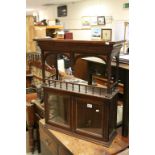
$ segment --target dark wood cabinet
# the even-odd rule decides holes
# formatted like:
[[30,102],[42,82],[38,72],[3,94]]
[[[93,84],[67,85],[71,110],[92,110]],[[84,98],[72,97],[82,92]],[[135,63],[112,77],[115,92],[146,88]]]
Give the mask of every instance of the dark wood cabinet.
[[[119,55],[120,50],[122,46],[123,41],[110,42],[85,40],[71,40],[39,39],[35,39],[41,49],[42,63],[42,75],[44,86],[44,92],[45,114],[45,119],[50,128],[64,132],[68,134],[99,143],[106,146],[109,146],[116,135],[117,104],[117,95],[118,91],[115,89],[118,83],[118,77]],[[79,58],[91,56],[95,56],[101,58],[106,64],[106,69],[101,71],[105,72],[105,76],[107,80],[107,84],[106,88],[94,86],[92,82],[92,76],[88,76],[88,83],[82,84],[75,82],[70,82],[62,81],[59,77],[59,73],[58,68],[57,59],[52,62],[56,69],[56,75],[55,79],[47,79],[45,76],[45,63],[48,57],[52,55],[56,58],[58,57],[59,54],[63,54],[67,56],[70,60],[70,65],[73,71],[73,76],[76,62]],[[116,68],[115,77],[111,83],[112,75],[112,68],[111,63],[114,56],[116,60]]]
[[[50,126],[48,127],[74,136],[101,144],[106,146],[110,145],[113,139],[116,134],[116,129],[117,107],[117,91],[115,91],[110,95],[105,93],[103,88],[94,87],[90,86],[87,86],[80,85],[81,91],[76,92],[77,88],[75,84],[71,88],[69,83],[62,83],[62,89],[57,88],[53,87],[44,87],[44,91],[45,97],[44,95],[45,111],[46,111],[45,116],[46,123]],[[63,89],[66,88],[65,84],[68,85],[68,91]],[[87,93],[81,93],[86,91],[86,90],[82,90],[86,87]],[[69,92],[70,88],[75,89]],[[57,80],[57,86],[60,84]]]

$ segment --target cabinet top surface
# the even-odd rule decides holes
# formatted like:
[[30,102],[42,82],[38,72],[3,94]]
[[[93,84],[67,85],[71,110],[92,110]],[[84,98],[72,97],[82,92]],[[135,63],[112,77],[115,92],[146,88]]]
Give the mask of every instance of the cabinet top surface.
[[57,42],[62,43],[60,42],[69,43],[81,43],[86,44],[84,43],[96,44],[106,45],[121,44],[125,42],[123,40],[117,41],[112,41],[108,42],[101,40],[90,40],[92,39],[88,40],[74,39],[75,40],[69,39],[63,39],[49,38],[37,38],[39,39],[34,39],[35,41],[44,42]]

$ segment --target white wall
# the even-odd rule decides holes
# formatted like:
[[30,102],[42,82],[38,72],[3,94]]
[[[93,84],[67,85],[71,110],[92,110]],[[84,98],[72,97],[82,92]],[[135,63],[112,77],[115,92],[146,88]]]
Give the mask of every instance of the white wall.
[[[117,22],[128,21],[129,19],[129,9],[124,9],[123,6],[124,3],[128,2],[128,0],[83,0],[83,1],[72,3],[67,4],[68,13],[67,17],[57,17],[57,5],[53,6],[49,6],[39,12],[40,18],[41,19],[45,19],[43,18],[54,20],[52,19],[58,18],[63,24],[65,29],[80,29],[82,28],[81,23],[81,17],[84,16],[112,16],[113,20],[114,21],[110,24],[105,24],[107,25],[101,27],[105,28],[112,28],[113,30],[113,37],[115,33],[115,25]],[[70,30],[75,34],[73,35],[75,39],[90,39],[90,30]]]

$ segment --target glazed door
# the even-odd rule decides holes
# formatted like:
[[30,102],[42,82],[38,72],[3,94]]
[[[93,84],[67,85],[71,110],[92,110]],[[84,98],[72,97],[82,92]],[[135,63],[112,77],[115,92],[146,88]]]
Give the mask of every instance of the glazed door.
[[46,103],[46,115],[48,123],[70,130],[71,128],[71,97],[67,95],[56,94],[52,93],[48,93],[47,96],[46,101],[45,105]]
[[74,118],[75,122],[74,127],[75,125],[75,131],[76,133],[80,133],[84,135],[87,135],[91,137],[95,137],[101,139],[102,137],[102,117],[103,109],[102,104],[88,100],[79,98],[76,98],[75,101],[75,114]]

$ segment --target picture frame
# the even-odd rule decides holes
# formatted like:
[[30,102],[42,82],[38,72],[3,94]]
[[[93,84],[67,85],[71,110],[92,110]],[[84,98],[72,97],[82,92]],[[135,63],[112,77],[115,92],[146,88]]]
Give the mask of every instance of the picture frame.
[[81,21],[82,27],[83,29],[87,29],[91,27],[91,17],[89,16],[82,16]]
[[105,25],[106,24],[105,20],[105,16],[97,16],[97,21],[98,25]]
[[101,39],[105,41],[112,41],[112,29],[102,29],[101,32]]
[[58,6],[57,9],[57,16],[59,17],[63,17],[67,16],[67,5],[62,5],[64,6]]
[[94,40],[101,40],[101,28],[91,28],[91,39]]
[[105,20],[106,24],[112,24],[113,18],[112,16],[105,16]]

